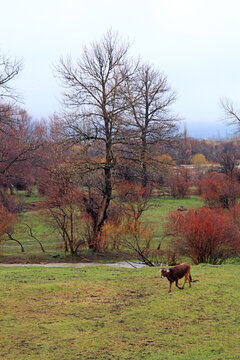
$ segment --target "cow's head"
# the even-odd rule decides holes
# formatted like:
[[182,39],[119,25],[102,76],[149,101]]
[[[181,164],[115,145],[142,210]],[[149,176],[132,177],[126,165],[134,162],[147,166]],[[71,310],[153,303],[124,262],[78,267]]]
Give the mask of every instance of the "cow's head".
[[169,273],[169,269],[163,269],[165,268],[161,269],[161,278],[163,278],[167,276],[167,273]]

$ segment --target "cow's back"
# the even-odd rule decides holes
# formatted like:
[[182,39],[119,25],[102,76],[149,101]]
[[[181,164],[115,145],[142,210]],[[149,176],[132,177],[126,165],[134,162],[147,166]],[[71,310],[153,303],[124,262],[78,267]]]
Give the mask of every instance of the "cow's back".
[[173,278],[180,279],[186,275],[186,273],[190,271],[190,264],[188,263],[182,263],[182,264],[174,266],[174,267],[170,269],[170,271],[172,275]]

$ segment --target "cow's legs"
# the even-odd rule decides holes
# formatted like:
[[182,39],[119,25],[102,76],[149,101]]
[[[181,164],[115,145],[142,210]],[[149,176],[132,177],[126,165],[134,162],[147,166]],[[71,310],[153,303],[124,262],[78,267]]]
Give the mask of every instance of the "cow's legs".
[[185,280],[183,285],[182,288],[183,290],[186,283],[188,279],[189,282],[189,287],[191,287],[191,281],[189,275],[190,274],[186,274],[185,276]]
[[174,283],[170,281],[169,286],[169,292],[171,292],[172,283]]
[[176,282],[176,287],[180,288],[178,289],[183,289],[183,287],[180,287],[178,284],[178,280],[176,280],[175,284]]
[[188,274],[189,286],[191,289],[191,279],[189,275]]
[[187,281],[188,276],[186,274],[185,277],[184,282],[182,288],[183,290],[184,288],[184,287]]

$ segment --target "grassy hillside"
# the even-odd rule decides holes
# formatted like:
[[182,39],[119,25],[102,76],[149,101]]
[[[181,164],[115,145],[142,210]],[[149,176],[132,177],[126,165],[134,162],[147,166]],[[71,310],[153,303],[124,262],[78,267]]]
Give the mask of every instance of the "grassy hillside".
[[194,284],[190,290],[187,284],[185,290],[179,290],[174,286],[172,293],[168,294],[168,281],[160,278],[158,268],[130,269],[111,268],[106,266],[88,267],[79,269],[65,268],[61,269],[31,268],[0,268],[0,305],[1,311],[0,326],[1,330],[0,343],[0,358],[6,360],[57,360],[75,360],[79,359],[90,360],[141,360],[167,360],[238,360],[240,356],[240,340],[239,325],[240,321],[239,300],[239,265],[229,265],[217,266],[203,265],[192,267],[192,276],[200,281]]
[[[20,223],[15,226],[13,237],[21,242],[24,246],[25,252],[21,254],[21,248],[16,242],[12,241],[5,237],[0,246],[0,262],[26,262],[59,261],[74,261],[71,257],[65,255],[57,231],[47,219],[46,212],[41,209],[41,199],[37,193],[33,193],[31,197],[24,197],[24,192],[19,192],[20,198],[27,202],[24,212],[20,216]],[[156,248],[162,238],[164,222],[168,213],[175,210],[181,205],[187,209],[196,208],[203,204],[199,197],[195,196],[187,199],[171,199],[155,197],[151,199],[149,209],[143,214],[142,221],[154,230],[153,248]],[[29,236],[29,231],[25,224],[31,225],[34,234],[43,244],[46,254],[42,253],[38,242]],[[87,251],[82,251],[83,257],[92,260],[98,260],[97,255]],[[122,254],[112,254],[113,258],[121,258]],[[105,259],[109,262],[111,254],[107,253]],[[99,260],[103,260],[102,255],[100,255]],[[58,258],[54,257],[58,254]],[[111,251],[111,247],[108,249]]]
[[163,226],[166,220],[167,216],[170,212],[175,211],[181,206],[182,206],[188,210],[191,209],[195,209],[204,205],[202,201],[199,196],[192,196],[185,199],[161,198],[152,198],[150,202],[150,206],[148,210],[143,214],[142,221],[146,224],[153,227],[155,234],[154,239],[157,246],[162,237],[163,233]]

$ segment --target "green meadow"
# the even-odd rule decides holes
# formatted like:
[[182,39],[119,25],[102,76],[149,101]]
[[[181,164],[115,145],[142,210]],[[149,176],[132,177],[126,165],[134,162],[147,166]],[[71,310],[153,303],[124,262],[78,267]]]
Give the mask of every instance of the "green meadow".
[[168,360],[239,360],[240,353],[239,265],[224,265],[220,266],[202,265],[192,267],[192,278],[200,280],[189,288],[187,284],[183,291],[174,287],[169,295],[167,279],[160,279],[159,268],[128,269],[111,267],[103,265],[81,268],[68,268],[0,267],[0,307],[1,311],[0,322],[0,359],[7,360],[78,360],[111,360]]
[[[12,236],[21,242],[25,251],[22,253],[19,245],[5,236],[0,246],[0,263],[8,262],[9,263],[25,262],[29,263],[40,262],[50,262],[54,261],[63,262],[68,262],[79,261],[79,258],[74,258],[64,253],[61,240],[58,233],[48,218],[46,211],[39,207],[42,199],[35,191],[31,197],[26,197],[24,192],[18,192],[18,196],[25,204],[25,211],[19,215],[20,223],[15,226]],[[151,199],[149,203],[149,207],[143,215],[141,221],[155,232],[152,242],[152,247],[156,248],[163,237],[164,225],[167,216],[169,212],[177,210],[180,205],[188,209],[197,208],[204,205],[199,196],[194,196],[184,199],[161,198],[156,196]],[[91,261],[112,261],[126,259],[125,249],[120,248],[120,251],[112,251],[111,244],[107,249],[106,254],[94,254],[86,249],[80,250],[79,257]],[[34,236],[40,240],[46,252],[42,253],[39,245],[37,241],[29,235],[29,231],[25,224],[31,226]],[[34,207],[35,204],[39,205]]]
[[149,204],[149,208],[143,215],[142,219],[143,223],[148,225],[154,229],[154,242],[158,245],[159,241],[161,241],[163,235],[164,225],[166,221],[167,217],[170,212],[175,211],[181,206],[182,206],[188,210],[191,209],[195,209],[205,205],[199,196],[192,196],[184,199],[162,198],[156,197],[151,199]]

